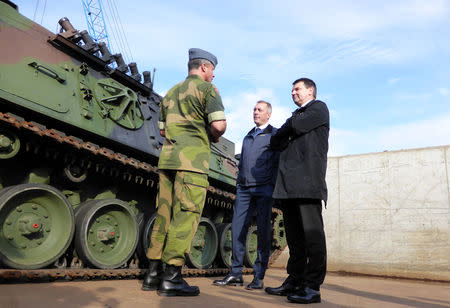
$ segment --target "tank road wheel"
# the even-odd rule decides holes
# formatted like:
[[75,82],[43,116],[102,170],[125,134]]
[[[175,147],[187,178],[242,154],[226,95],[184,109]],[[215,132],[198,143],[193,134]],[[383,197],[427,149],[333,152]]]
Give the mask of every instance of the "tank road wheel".
[[147,257],[147,251],[150,244],[150,238],[154,222],[156,217],[156,213],[154,213],[146,222],[144,213],[140,213],[137,217],[138,224],[140,232],[139,235],[139,241],[137,247],[136,252],[139,262],[139,268],[148,268],[149,263]]
[[246,244],[244,258],[244,264],[248,267],[252,268],[253,267],[257,257],[257,228],[255,225],[251,225],[248,230],[246,241]]
[[123,266],[133,254],[137,246],[139,233],[138,226],[134,212],[126,202],[116,199],[104,199],[100,200],[90,200],[80,205],[80,209],[76,211],[75,220],[76,228],[75,245],[78,255],[83,262],[102,269],[111,269]]
[[145,256],[146,254],[150,244],[150,239],[153,227],[157,214],[156,212],[155,212],[146,223],[143,232],[142,237],[141,241],[142,239],[144,254]]
[[284,224],[283,215],[278,213],[274,219],[273,226],[273,237],[274,245],[278,248],[282,248],[286,246],[287,244],[285,232],[285,228]]
[[85,170],[79,166],[75,164],[71,164],[64,167],[63,172],[64,176],[69,180],[74,183],[80,183],[84,181],[87,177],[87,170]]
[[71,204],[63,194],[52,186],[41,184],[24,184],[9,187],[0,191],[0,261],[7,266],[18,269],[37,269],[45,267],[55,262],[63,254],[70,244],[74,233],[74,216]]
[[20,148],[20,140],[17,136],[17,135],[7,130],[3,129],[0,128],[0,159],[8,159],[13,157],[19,152]]
[[223,223],[217,225],[217,229],[219,241],[219,247],[217,257],[219,263],[227,268],[231,268],[232,244],[231,223]]
[[202,217],[199,224],[198,228],[193,238],[189,254],[187,254],[187,262],[189,266],[194,267],[198,269],[210,268],[216,256],[218,245],[218,237],[216,229],[213,222],[207,218]]

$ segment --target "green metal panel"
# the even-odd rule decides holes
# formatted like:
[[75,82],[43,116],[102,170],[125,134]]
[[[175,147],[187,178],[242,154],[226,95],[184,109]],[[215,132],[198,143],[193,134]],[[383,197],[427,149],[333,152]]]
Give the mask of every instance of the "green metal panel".
[[33,22],[27,18],[17,13],[18,12],[14,8],[7,4],[3,2],[0,2],[0,10],[2,13],[0,16],[0,31],[1,31],[7,20],[7,24],[21,30],[28,30],[33,24]]
[[229,157],[224,157],[224,155],[219,154],[215,152],[211,152],[209,176],[220,181],[228,184],[234,186],[236,185],[237,167],[237,162],[233,159]]
[[[72,64],[66,63],[62,63],[57,65],[46,63],[34,58],[28,57],[18,63],[12,64],[4,64],[0,65],[0,89],[8,93],[23,99],[26,106],[40,112],[45,112],[50,109],[59,113],[65,113],[69,111],[69,107],[78,103],[75,94],[74,81],[67,80],[68,76],[73,79],[73,75],[67,74],[67,72],[74,69]],[[36,103],[40,106],[35,106]]]

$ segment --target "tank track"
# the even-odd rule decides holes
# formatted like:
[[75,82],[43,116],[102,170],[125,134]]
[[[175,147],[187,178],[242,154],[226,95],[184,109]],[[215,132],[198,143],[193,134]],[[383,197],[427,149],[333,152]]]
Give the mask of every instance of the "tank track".
[[[64,268],[62,269],[50,269],[28,270],[0,269],[0,283],[31,282],[48,282],[60,280],[60,281],[79,280],[98,280],[121,279],[142,279],[147,271],[146,269],[112,269],[108,270],[96,269],[78,269]],[[229,271],[229,269],[222,268],[208,269],[194,269],[183,267],[182,272],[183,276],[188,277],[205,277],[226,275]],[[253,269],[247,268],[243,268],[243,274],[249,274],[253,273]]]
[[[99,173],[120,178],[124,181],[131,182],[137,185],[145,185],[156,190],[158,172],[157,167],[109,149],[73,136],[68,136],[63,132],[53,129],[32,121],[27,121],[22,117],[9,113],[0,112],[0,123],[5,127],[11,127],[18,131],[23,130],[43,138],[53,145],[58,145],[62,148],[54,147],[50,148],[40,147],[38,143],[25,142],[25,150],[36,155],[43,155],[47,158],[55,159],[63,159],[68,162],[75,157],[67,149],[83,151],[83,157],[88,157],[82,163],[87,165],[87,167]],[[138,259],[132,259],[129,263],[127,268],[109,269],[82,268],[81,262],[75,258],[68,267],[65,261],[54,264],[56,268],[32,270],[0,269],[0,282],[35,281],[73,280],[142,278],[147,270],[140,268]],[[211,206],[228,209],[232,209],[236,196],[232,193],[209,185],[206,203]],[[182,271],[183,275],[192,277],[199,276],[216,276],[228,274],[229,269],[225,268],[199,269],[192,269],[185,266]],[[274,250],[269,260],[269,266],[273,264],[281,253],[284,247]],[[248,274],[254,273],[252,268],[244,268],[243,273]],[[273,207],[273,215],[280,215],[281,211]]]

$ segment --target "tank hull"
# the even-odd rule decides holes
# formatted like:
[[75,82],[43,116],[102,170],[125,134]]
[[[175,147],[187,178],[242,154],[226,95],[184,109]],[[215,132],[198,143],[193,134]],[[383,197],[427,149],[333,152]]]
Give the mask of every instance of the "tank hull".
[[[2,0],[0,4],[0,139],[0,225],[4,226],[0,231],[0,266],[9,270],[0,270],[0,279],[18,276],[30,279],[32,271],[40,270],[49,277],[58,278],[61,270],[73,278],[85,275],[95,277],[109,270],[112,276],[140,275],[147,265],[146,251],[155,215],[158,180],[157,162],[163,141],[157,126],[161,96],[152,90],[152,82],[141,83],[139,78],[111,66],[108,61],[88,50],[68,32],[54,34],[20,14],[12,3]],[[200,227],[193,241],[208,244],[191,249],[196,252],[188,256],[188,264],[199,270],[217,274],[225,272],[229,262],[229,251],[225,252],[219,238],[227,238],[216,227],[231,223],[238,161],[234,159],[234,144],[222,137],[220,142],[212,147],[207,198]],[[279,220],[279,213],[275,209],[273,218]],[[215,251],[209,249],[211,245],[217,247]]]

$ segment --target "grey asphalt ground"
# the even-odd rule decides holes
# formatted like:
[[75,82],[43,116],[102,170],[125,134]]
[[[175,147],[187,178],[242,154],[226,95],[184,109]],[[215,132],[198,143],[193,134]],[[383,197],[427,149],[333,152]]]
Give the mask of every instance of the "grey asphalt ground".
[[[270,296],[262,290],[254,291],[247,291],[244,286],[252,280],[251,274],[244,276],[245,283],[243,287],[219,287],[212,285],[212,281],[218,277],[206,277],[186,278],[189,284],[199,286],[201,293],[196,297],[159,297],[155,291],[145,292],[140,290],[141,280],[78,281],[43,283],[4,284],[0,285],[0,307],[15,308],[51,308],[55,307],[76,308],[84,307],[121,308],[159,307],[166,308],[176,307],[197,308],[215,307],[227,308],[305,307],[373,307],[377,308],[388,307],[433,307],[437,308],[450,307],[450,283],[395,279],[361,276],[345,276],[329,273],[326,278],[321,290],[322,302],[317,304],[303,305],[288,302],[285,297]],[[268,270],[264,282],[266,286],[280,286],[286,276],[284,269],[273,268]]]

